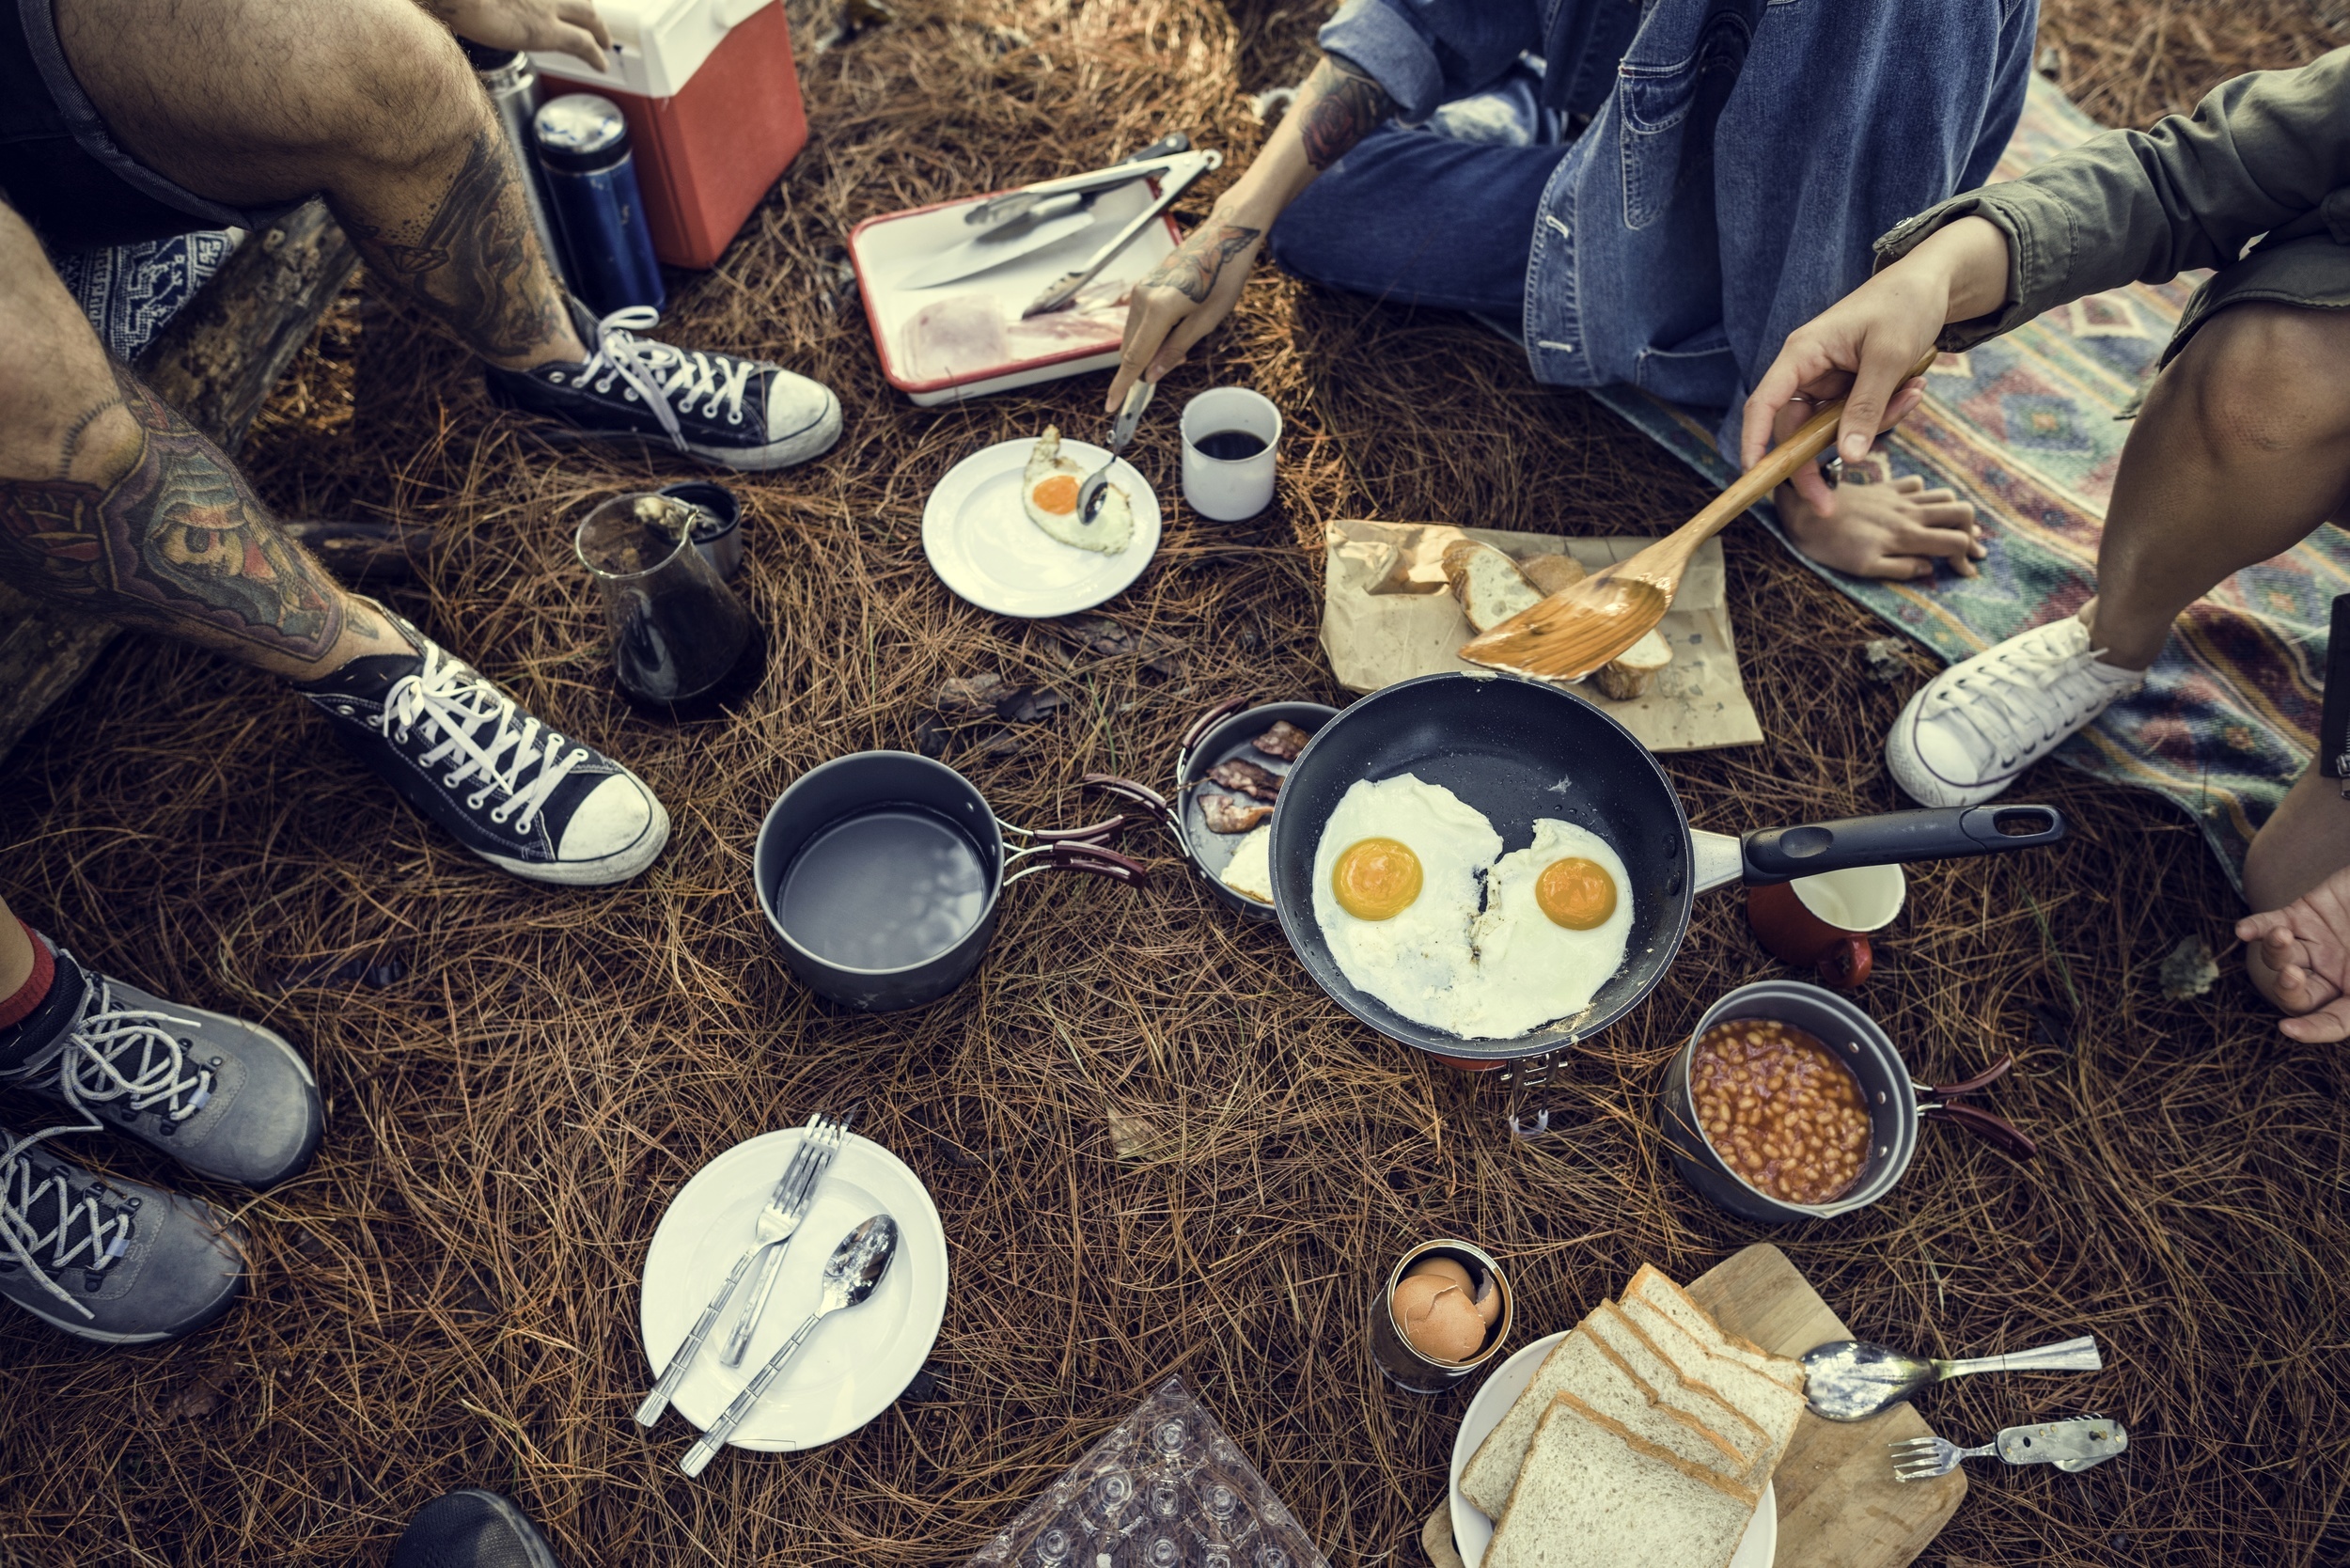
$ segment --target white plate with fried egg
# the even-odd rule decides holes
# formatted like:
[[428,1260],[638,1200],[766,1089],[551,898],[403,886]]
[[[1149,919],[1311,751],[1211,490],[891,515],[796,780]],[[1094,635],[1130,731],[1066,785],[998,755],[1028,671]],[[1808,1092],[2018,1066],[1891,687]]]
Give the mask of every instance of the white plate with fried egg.
[[1137,579],[1158,548],[1162,528],[1160,507],[1148,482],[1122,458],[1112,465],[1107,478],[1114,493],[1105,527],[1118,528],[1120,504],[1131,519],[1121,547],[1110,551],[1069,542],[1055,534],[1082,537],[1074,518],[1075,483],[1111,458],[1106,448],[1063,437],[1049,446],[1040,437],[1001,442],[969,455],[950,469],[927,499],[923,524],[923,550],[932,569],[952,592],[985,610],[1021,618],[1057,617],[1091,608],[1116,596]]

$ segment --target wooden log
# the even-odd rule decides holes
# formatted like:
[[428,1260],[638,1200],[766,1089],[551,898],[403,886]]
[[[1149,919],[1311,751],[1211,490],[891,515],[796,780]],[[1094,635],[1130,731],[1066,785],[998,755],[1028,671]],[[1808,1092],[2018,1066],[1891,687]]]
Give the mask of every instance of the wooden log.
[[[311,201],[263,233],[248,236],[197,296],[165,326],[134,367],[143,379],[195,425],[233,455],[281,374],[308,338],[357,264],[357,253],[321,202]],[[26,595],[0,582],[0,756],[5,756],[51,706],[71,689],[116,636],[117,628],[79,610]]]

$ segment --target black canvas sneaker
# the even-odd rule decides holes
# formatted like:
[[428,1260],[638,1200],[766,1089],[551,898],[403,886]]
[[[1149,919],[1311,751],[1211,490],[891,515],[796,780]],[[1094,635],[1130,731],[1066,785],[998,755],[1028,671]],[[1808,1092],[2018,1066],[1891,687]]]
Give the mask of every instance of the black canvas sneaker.
[[146,1343],[177,1338],[209,1325],[227,1310],[243,1288],[243,1230],[203,1201],[136,1183],[98,1176],[36,1147],[60,1127],[20,1139],[0,1128],[0,1296],[82,1340],[112,1344]]
[[551,1547],[520,1509],[504,1497],[485,1490],[464,1489],[435,1498],[414,1516],[395,1547],[389,1568],[560,1568]]
[[54,949],[55,974],[50,997],[25,1025],[0,1030],[0,1079],[64,1104],[88,1117],[87,1128],[111,1125],[171,1155],[197,1174],[258,1189],[289,1180],[308,1165],[323,1132],[321,1098],[312,1072],[292,1046],[268,1028],[227,1015],[173,1002],[81,967],[63,949]]
[[551,730],[487,680],[395,616],[390,618],[418,651],[413,656],[383,655],[356,659],[324,680],[296,688],[328,716],[344,746],[475,854],[519,877],[558,885],[599,886],[627,881],[651,864],[667,841],[669,816],[643,781],[601,753]]
[[527,370],[486,369],[492,399],[503,405],[551,417],[593,436],[634,436],[665,442],[681,451],[734,469],[772,471],[821,456],[838,441],[842,422],[838,400],[827,387],[772,364],[717,353],[682,350],[636,334],[657,323],[659,314],[649,307],[630,306],[597,320],[575,308],[581,337],[593,350],[585,362],[551,362]]

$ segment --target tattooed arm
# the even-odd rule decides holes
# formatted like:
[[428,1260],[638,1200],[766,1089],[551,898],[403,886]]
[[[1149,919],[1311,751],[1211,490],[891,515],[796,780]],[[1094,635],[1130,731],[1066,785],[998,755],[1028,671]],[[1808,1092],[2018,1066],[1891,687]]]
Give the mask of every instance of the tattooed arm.
[[1278,214],[1315,179],[1386,118],[1393,104],[1376,82],[1339,56],[1324,55],[1251,166],[1218,201],[1208,218],[1134,290],[1127,320],[1123,352],[1104,408],[1115,413],[1137,376],[1155,382],[1183,359],[1192,346],[1228,316],[1241,294],[1265,233]]

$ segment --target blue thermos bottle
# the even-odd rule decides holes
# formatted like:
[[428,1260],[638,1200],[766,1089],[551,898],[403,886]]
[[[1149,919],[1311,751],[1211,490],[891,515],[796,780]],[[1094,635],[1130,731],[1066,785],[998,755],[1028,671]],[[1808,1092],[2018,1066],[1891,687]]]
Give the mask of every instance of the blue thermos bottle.
[[571,264],[572,290],[600,316],[629,306],[662,307],[666,295],[634,169],[626,123],[618,106],[597,94],[576,93],[555,98],[537,110],[532,132],[548,203],[555,211]]

